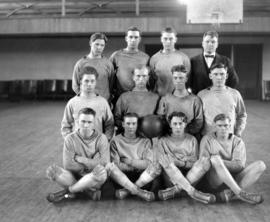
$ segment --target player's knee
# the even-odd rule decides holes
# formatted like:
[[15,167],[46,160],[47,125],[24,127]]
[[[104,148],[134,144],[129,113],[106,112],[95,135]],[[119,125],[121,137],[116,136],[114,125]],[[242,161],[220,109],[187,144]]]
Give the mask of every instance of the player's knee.
[[103,184],[107,179],[108,175],[107,177],[107,172],[105,171],[104,173],[99,175],[98,177],[98,181]]
[[146,170],[150,175],[154,178],[159,175],[160,175],[162,170],[161,165],[157,162],[149,164]]
[[260,172],[264,172],[266,169],[266,165],[263,161],[259,160],[260,161],[256,161],[256,163],[257,167]]
[[95,175],[98,179],[99,178],[107,177],[107,173],[105,167],[99,164],[100,165],[97,165],[93,170],[94,177]]
[[107,163],[105,167],[105,168],[107,172],[109,176],[111,173],[116,171],[118,167],[114,164],[116,163],[111,162],[109,163]]
[[208,171],[210,169],[211,165],[210,158],[206,157],[201,157],[196,163],[195,161],[195,165],[199,167],[201,166],[204,170],[204,171]]
[[46,171],[46,174],[47,178],[53,181],[55,180],[56,174],[55,165],[52,165],[48,167]]
[[222,161],[220,157],[221,156],[216,155],[212,155],[214,156],[211,156],[210,161],[212,165],[216,166],[220,166],[221,165],[221,161]]

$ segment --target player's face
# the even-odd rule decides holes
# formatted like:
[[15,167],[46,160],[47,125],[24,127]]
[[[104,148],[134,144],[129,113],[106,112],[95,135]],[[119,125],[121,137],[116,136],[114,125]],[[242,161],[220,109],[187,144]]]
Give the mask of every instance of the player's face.
[[213,86],[218,87],[224,87],[226,83],[227,75],[227,70],[224,68],[216,68],[212,70],[209,76],[212,81],[213,85]]
[[94,116],[90,114],[89,115],[87,114],[80,114],[79,117],[79,129],[81,133],[86,134],[92,132],[92,131],[94,128]]
[[103,52],[105,47],[105,43],[104,39],[97,39],[91,43],[91,52],[96,56],[101,56],[101,55]]
[[138,120],[136,117],[125,117],[124,119],[123,126],[125,135],[133,136],[136,135]]
[[172,77],[173,75],[173,83],[176,90],[178,90],[185,89],[186,87],[185,85],[187,81],[187,74],[182,72],[173,72]]
[[86,74],[85,76],[84,74],[81,80],[81,91],[85,93],[90,93],[95,92],[96,82],[96,78],[94,74]]
[[183,118],[179,117],[175,117],[177,116],[173,117],[170,123],[170,126],[172,131],[172,135],[175,136],[179,136],[183,135],[185,130],[186,124],[183,120]]
[[205,53],[210,54],[214,53],[216,50],[218,46],[218,39],[216,37],[212,37],[208,35],[206,35],[203,39],[202,43],[202,47],[203,47]]
[[138,88],[145,88],[149,78],[148,71],[145,67],[144,69],[136,69],[134,70],[133,79],[135,83],[135,86]]
[[125,39],[127,43],[127,47],[130,49],[134,50],[135,48],[135,50],[138,49],[138,45],[139,45],[141,39],[139,31],[128,31],[126,36]]
[[218,120],[215,124],[217,137],[227,138],[230,132],[230,125],[231,127],[229,119],[224,119],[226,120]]
[[163,32],[161,36],[161,42],[163,46],[163,49],[168,50],[173,50],[175,48],[175,44],[177,40],[177,38],[175,34],[176,33],[173,33]]

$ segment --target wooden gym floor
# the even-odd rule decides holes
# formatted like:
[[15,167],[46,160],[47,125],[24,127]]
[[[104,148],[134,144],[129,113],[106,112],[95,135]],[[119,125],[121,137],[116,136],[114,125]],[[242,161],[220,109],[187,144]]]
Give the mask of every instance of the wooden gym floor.
[[[45,176],[46,167],[53,163],[61,164],[62,152],[62,138],[59,130],[65,102],[31,102],[11,103],[1,102],[0,107],[0,147],[1,151],[0,160],[0,222],[22,222],[51,221],[55,222],[112,221],[206,221],[232,222],[247,221],[270,221],[270,181],[269,168],[255,186],[249,190],[261,192],[265,199],[264,203],[254,206],[238,201],[227,204],[204,205],[187,198],[171,200],[164,202],[158,201],[147,203],[135,198],[121,201],[113,200],[106,200],[98,202],[83,200],[76,200],[55,204],[48,203],[45,197],[47,192],[60,190],[58,186],[50,182]],[[243,137],[246,143],[248,154],[248,162],[259,159],[265,161],[266,165],[270,166],[270,103],[257,101],[246,101],[248,116],[248,123]]]

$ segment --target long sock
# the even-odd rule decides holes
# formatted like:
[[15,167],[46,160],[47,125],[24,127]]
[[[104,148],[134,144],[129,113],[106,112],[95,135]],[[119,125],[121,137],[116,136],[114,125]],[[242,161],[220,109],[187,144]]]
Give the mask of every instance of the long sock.
[[195,162],[193,166],[189,171],[186,176],[186,178],[190,183],[191,184],[196,184],[205,174],[210,168],[211,167],[210,160],[207,158],[202,157],[202,158]]
[[82,177],[78,182],[73,185],[69,187],[69,191],[73,193],[78,192],[80,192],[87,189],[94,189],[101,186],[105,181],[102,181],[97,178],[93,173],[89,173]]
[[114,164],[111,164],[109,170],[110,168],[110,175],[113,179],[114,180],[119,184],[125,188],[133,194],[137,194],[138,193],[138,189],[136,185],[130,181],[128,177]]
[[181,188],[185,190],[189,194],[193,193],[194,192],[194,188],[190,185],[189,181],[185,178],[181,172],[174,164],[170,164],[168,167],[164,168],[165,171],[169,177],[171,181],[175,186],[176,184],[178,188]]

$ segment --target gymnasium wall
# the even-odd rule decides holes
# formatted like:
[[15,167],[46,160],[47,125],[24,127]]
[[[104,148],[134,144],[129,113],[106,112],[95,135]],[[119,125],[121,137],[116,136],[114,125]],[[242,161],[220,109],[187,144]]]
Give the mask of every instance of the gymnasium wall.
[[[0,81],[13,80],[32,80],[55,79],[71,79],[73,67],[77,60],[89,52],[88,46],[89,36],[46,36],[35,36],[3,37],[0,38]],[[262,89],[264,80],[270,80],[270,37],[266,36],[234,36],[229,34],[220,37],[220,44],[262,44],[263,48],[261,81],[262,79]],[[198,45],[193,49],[182,49],[190,56],[197,53],[201,43],[201,35],[181,36],[180,34],[178,42],[180,47],[187,45]],[[105,56],[109,57],[113,51],[125,47],[125,44],[123,35],[113,35],[109,37],[109,41],[105,49]],[[150,35],[150,34],[144,36],[140,47],[144,50],[144,45],[160,45],[160,39],[158,33]]]
[[263,59],[262,63],[263,65],[262,69],[263,74],[262,79],[265,80],[270,80],[270,41],[268,41],[264,43],[263,50]]
[[[88,44],[88,37],[52,37],[48,38],[42,37],[18,37],[16,38],[5,38],[0,39],[0,80],[32,79],[70,79],[72,74],[72,70],[75,63],[80,57],[88,53],[89,53]],[[118,48],[118,46],[120,47],[119,41],[115,41],[113,44]]]

